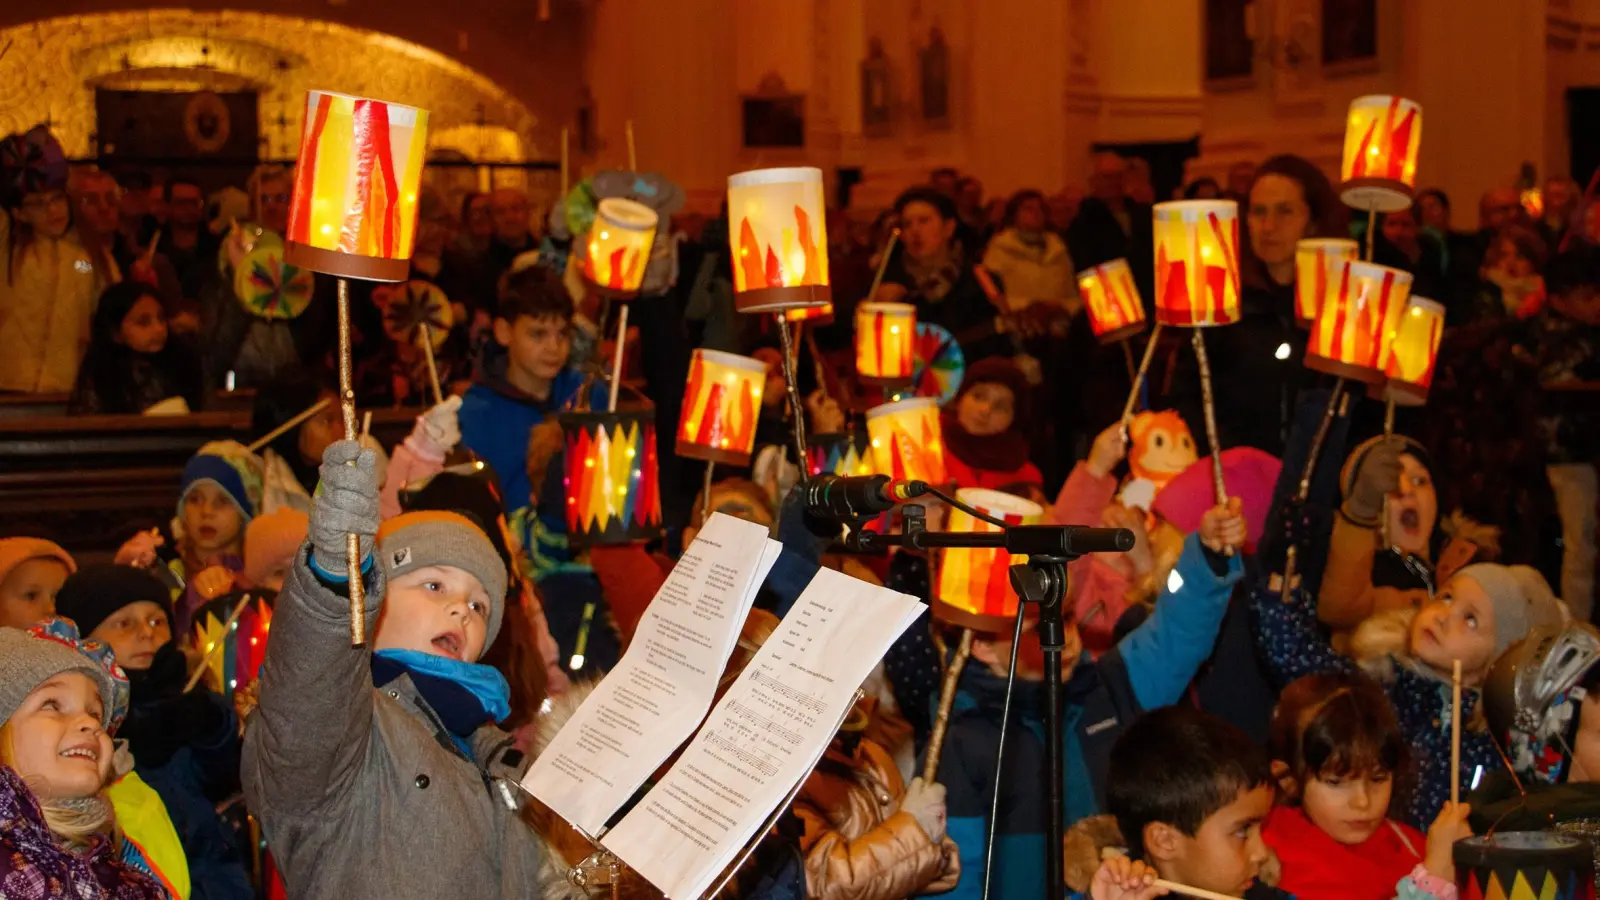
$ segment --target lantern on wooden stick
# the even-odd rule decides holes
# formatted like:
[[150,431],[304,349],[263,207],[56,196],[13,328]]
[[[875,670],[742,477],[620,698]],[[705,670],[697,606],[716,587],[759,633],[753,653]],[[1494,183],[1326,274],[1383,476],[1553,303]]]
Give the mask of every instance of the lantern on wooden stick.
[[[339,377],[345,439],[357,440],[358,434],[351,370],[348,278],[393,282],[407,279],[416,232],[417,206],[427,138],[428,111],[398,104],[320,91],[310,91],[295,175],[286,238],[285,259],[289,264],[338,277]],[[358,536],[347,535],[350,636],[354,646],[365,644],[366,616]]]
[[1331,281],[1341,272],[1343,263],[1356,260],[1359,252],[1359,245],[1355,240],[1338,238],[1318,238],[1298,241],[1296,247],[1296,317],[1301,327],[1310,328],[1316,318],[1318,309]]
[[629,297],[639,292],[649,260],[659,221],[658,213],[643,204],[621,197],[610,197],[598,201],[594,221],[588,233],[580,271],[588,283],[599,292],[618,297]]
[[584,546],[623,543],[654,538],[662,533],[662,519],[654,415],[651,409],[634,409],[609,412],[568,412],[559,416],[567,448],[564,456],[568,535],[575,545]]
[[742,312],[776,312],[798,307],[822,306],[830,301],[823,177],[820,169],[808,167],[753,170],[729,177],[728,203],[736,308]]
[[739,466],[748,465],[751,458],[762,394],[767,375],[767,364],[757,359],[714,350],[698,349],[694,353],[683,401],[680,426],[676,443],[676,453],[683,457]]
[[1407,272],[1370,263],[1346,262],[1330,282],[1311,331],[1305,359],[1307,368],[1341,377],[1376,384],[1383,380],[1390,347],[1410,290],[1412,276]]
[[[1018,598],[1009,581],[1009,565],[1027,561],[1025,556],[1013,557],[1002,548],[952,548],[938,551],[931,612],[941,621],[981,631],[1003,631],[1011,626],[1016,617]],[[1026,499],[998,491],[976,488],[961,488],[956,493],[957,500],[1009,525],[1036,525],[1043,523],[1044,511],[1041,506]],[[973,516],[958,508],[952,508],[945,531],[964,533],[1000,532],[1000,527]]]
[[1384,371],[1386,380],[1382,388],[1376,392],[1379,398],[1389,400],[1401,405],[1415,406],[1424,404],[1431,386],[1444,326],[1445,311],[1442,304],[1424,297],[1411,296],[1397,323]]
[[1232,201],[1193,200],[1155,204],[1153,212],[1153,230],[1155,245],[1156,313],[1158,321],[1167,325],[1196,327],[1233,324],[1240,318],[1240,295],[1237,204]]
[[1369,95],[1353,99],[1348,112],[1341,168],[1341,199],[1352,208],[1388,212],[1409,208],[1412,202],[1422,129],[1421,105],[1402,97],[1387,95]]
[[888,475],[895,480],[922,480],[934,485],[947,481],[938,404],[934,398],[914,397],[874,407],[866,412],[866,417],[874,467],[878,473]]
[[856,323],[856,363],[858,375],[864,382],[877,385],[894,386],[910,384],[913,374],[913,351],[917,328],[915,307],[911,304],[894,302],[863,302],[857,306]]
[[1085,304],[1093,333],[1102,344],[1109,344],[1132,336],[1143,330],[1145,323],[1144,307],[1127,260],[1119,258],[1080,272],[1076,275],[1079,290]]

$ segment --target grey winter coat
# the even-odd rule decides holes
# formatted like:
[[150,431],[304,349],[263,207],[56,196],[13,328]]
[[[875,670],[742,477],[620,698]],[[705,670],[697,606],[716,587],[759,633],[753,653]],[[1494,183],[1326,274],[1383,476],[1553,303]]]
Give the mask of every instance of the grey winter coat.
[[[508,805],[519,800],[515,786],[526,766],[507,733],[488,725],[471,735],[472,759],[461,752],[406,675],[376,690],[372,684],[369,649],[351,649],[348,631],[348,600],[323,586],[309,570],[304,547],[275,606],[271,639],[261,673],[259,705],[247,722],[242,775],[247,801],[261,821],[290,898],[520,898],[544,896],[543,851],[536,836]],[[380,571],[368,578],[368,639],[374,630],[386,585]]]

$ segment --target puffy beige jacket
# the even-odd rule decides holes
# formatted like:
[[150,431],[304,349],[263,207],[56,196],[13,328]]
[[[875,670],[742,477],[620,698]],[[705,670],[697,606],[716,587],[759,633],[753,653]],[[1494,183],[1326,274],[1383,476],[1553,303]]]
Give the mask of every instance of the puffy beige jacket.
[[1015,311],[1038,302],[1047,302],[1063,306],[1073,315],[1081,306],[1081,298],[1077,289],[1074,266],[1064,242],[1054,233],[1046,232],[1043,247],[1031,245],[1022,241],[1015,229],[1007,229],[992,237],[984,253],[983,265],[1002,277],[1008,302]]
[[73,231],[60,239],[37,239],[21,252],[13,254],[10,216],[0,212],[0,391],[63,392],[72,390],[82,358],[89,342],[91,319],[105,281]]

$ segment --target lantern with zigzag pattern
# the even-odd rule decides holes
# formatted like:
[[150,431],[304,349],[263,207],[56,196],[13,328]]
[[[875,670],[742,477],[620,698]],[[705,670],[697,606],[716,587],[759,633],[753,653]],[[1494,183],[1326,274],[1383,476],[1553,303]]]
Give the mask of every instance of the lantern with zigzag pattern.
[[651,539],[660,535],[662,528],[658,462],[653,408],[614,411],[570,412],[561,414],[560,421],[565,441],[564,474],[568,536],[576,546],[591,546]]

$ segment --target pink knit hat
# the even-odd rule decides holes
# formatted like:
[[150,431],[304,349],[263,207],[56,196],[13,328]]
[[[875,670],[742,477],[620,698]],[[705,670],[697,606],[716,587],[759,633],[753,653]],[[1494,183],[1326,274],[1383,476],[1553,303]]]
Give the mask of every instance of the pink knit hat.
[[[1274,489],[1281,470],[1281,460],[1255,448],[1239,447],[1222,451],[1225,484],[1229,495],[1240,497],[1247,526],[1246,552],[1253,552],[1264,531]],[[1217,504],[1210,456],[1200,459],[1171,481],[1157,494],[1152,511],[1185,533],[1197,532],[1204,512]]]
[[259,585],[274,571],[285,566],[305,542],[308,532],[308,516],[287,506],[270,513],[255,517],[247,525],[243,546],[244,566],[243,573],[252,585]]
[[4,580],[16,567],[31,559],[44,558],[57,560],[67,567],[69,574],[76,571],[76,566],[72,557],[60,546],[45,539],[29,537],[0,538],[0,581]]

